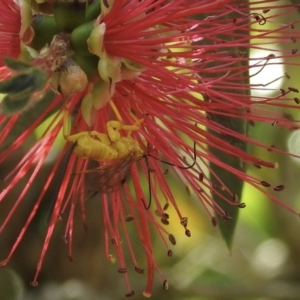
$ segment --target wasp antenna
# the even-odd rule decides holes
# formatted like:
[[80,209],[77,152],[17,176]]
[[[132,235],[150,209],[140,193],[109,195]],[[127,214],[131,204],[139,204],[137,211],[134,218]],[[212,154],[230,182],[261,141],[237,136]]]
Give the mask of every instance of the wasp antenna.
[[[151,180],[151,176],[150,172],[152,171],[153,172],[149,164],[149,162],[147,156],[149,156],[163,163],[182,169],[189,169],[193,167],[195,165],[197,157],[196,148],[196,142],[194,142],[193,151],[194,156],[193,157],[193,162],[191,165],[187,166],[177,166],[169,162],[165,161],[153,156],[150,154],[144,156],[145,160],[146,160],[146,164],[148,172],[148,180],[149,196],[149,200],[147,206],[146,204],[144,200],[144,199],[141,198],[141,200],[144,206],[145,210],[149,210],[151,206],[152,199]],[[147,145],[147,148],[151,147],[150,146],[149,142]]]
[[144,199],[142,197],[141,200],[145,209],[145,210],[149,210],[151,206],[151,202],[150,200],[146,206],[146,204]]
[[197,158],[196,147],[196,142],[194,142],[193,151],[193,163],[187,166],[180,166],[174,165],[174,164],[164,160],[162,160],[156,157],[151,155],[152,154],[149,154],[147,155],[163,163],[180,169],[184,169],[187,170],[193,168],[196,163]]
[[142,202],[144,206],[145,210],[149,210],[151,206],[152,198],[151,181],[150,168],[147,156],[144,156],[146,161],[148,176],[148,182],[149,194],[149,198],[148,205],[146,205],[144,200],[141,197]]
[[87,201],[91,199],[98,194],[98,190],[94,191],[87,197],[88,198],[83,201]]

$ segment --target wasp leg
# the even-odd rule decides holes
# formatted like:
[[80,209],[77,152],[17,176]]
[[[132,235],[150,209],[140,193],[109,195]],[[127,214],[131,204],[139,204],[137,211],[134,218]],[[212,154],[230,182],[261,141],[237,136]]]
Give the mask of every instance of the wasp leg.
[[70,135],[69,120],[68,122],[69,114],[68,109],[66,109],[64,110],[63,123],[63,135],[65,140],[70,142],[75,143],[80,139],[83,137],[90,136],[90,133],[86,131],[85,132],[81,132],[76,134]]
[[117,108],[113,102],[114,101],[110,100],[109,103],[112,109],[116,116],[117,120],[112,120],[107,123],[107,127],[108,135],[111,141],[114,142],[120,139],[120,135],[119,130],[123,130],[128,131],[128,136],[130,136],[131,132],[131,131],[135,131],[140,129],[140,124],[145,120],[143,119],[137,119],[131,112],[130,114],[134,120],[135,121],[134,123],[130,125],[124,124],[123,120]]
[[70,131],[68,119],[69,117],[69,113],[67,109],[65,109],[63,119],[63,135],[66,141],[73,142],[73,143],[77,142],[80,138],[85,136],[89,136],[89,134],[86,130],[86,132],[81,132],[76,134],[70,135]]
[[123,120],[117,108],[112,100],[111,100],[108,102],[111,107],[111,108],[115,114],[117,119],[120,123],[123,123]]
[[68,118],[69,118],[69,113],[67,107],[64,111],[63,120],[63,135],[66,140],[67,140],[67,137],[70,136],[70,130]]
[[91,136],[96,136],[99,140],[101,142],[107,145],[110,145],[111,143],[111,141],[107,134],[101,133],[97,131],[92,131],[88,134]]
[[111,141],[114,142],[115,142],[121,138],[119,130],[125,130],[131,132],[131,131],[135,131],[140,129],[140,125],[138,124],[126,125],[119,121],[114,120],[107,122],[107,129],[108,135]]
[[69,113],[67,107],[64,111],[63,120],[63,133],[64,139],[70,142],[74,142],[73,143],[77,142],[78,139],[84,136],[88,136],[90,134],[87,132],[82,132],[72,135],[70,135],[70,131],[69,120]]
[[129,131],[139,130],[140,128],[140,124],[144,121],[143,117],[142,119],[138,119],[133,113],[129,112],[130,115],[134,121],[135,122],[131,125],[125,125],[121,116],[117,108],[113,102],[114,101],[110,100],[109,103],[112,109],[116,116],[117,120],[118,121],[111,121],[114,122],[119,122],[118,124],[116,123],[116,129],[121,130],[121,129]]
[[79,141],[78,140],[82,138],[83,137],[90,136],[90,133],[86,131],[85,132],[81,132],[76,134],[64,136],[64,137],[67,141],[75,143]]

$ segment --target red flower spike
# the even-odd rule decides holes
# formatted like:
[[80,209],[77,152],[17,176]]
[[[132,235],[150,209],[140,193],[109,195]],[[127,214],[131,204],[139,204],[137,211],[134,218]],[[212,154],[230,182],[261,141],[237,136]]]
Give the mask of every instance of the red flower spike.
[[[296,211],[272,195],[270,191],[280,192],[286,186],[282,184],[276,185],[248,174],[227,164],[214,155],[207,146],[221,151],[229,157],[239,158],[241,163],[276,169],[278,164],[247,153],[229,142],[234,139],[282,154],[289,154],[273,146],[266,145],[214,121],[214,115],[247,121],[251,124],[262,122],[290,129],[299,128],[299,122],[270,108],[284,108],[299,109],[296,87],[288,86],[273,91],[273,96],[252,96],[251,91],[271,90],[270,84],[282,78],[290,78],[289,74],[279,74],[261,84],[243,83],[262,72],[268,65],[277,64],[276,58],[284,59],[284,64],[295,64],[289,58],[300,57],[293,44],[300,36],[297,21],[284,24],[276,23],[277,16],[288,14],[298,9],[297,5],[282,5],[278,0],[250,1],[251,14],[247,2],[232,0],[156,0],[136,0],[100,1],[102,12],[87,27],[86,40],[82,41],[71,31],[63,35],[55,35],[42,50],[31,48],[30,41],[33,36],[30,20],[26,18],[14,1],[8,0],[1,5],[0,44],[1,55],[16,58],[20,56],[36,67],[14,70],[2,64],[0,68],[0,92],[6,94],[6,103],[13,106],[16,100],[28,100],[20,86],[11,83],[21,73],[33,86],[38,84],[33,68],[39,68],[49,76],[47,85],[30,93],[30,105],[11,116],[0,114],[1,136],[0,162],[4,161],[22,146],[35,129],[55,110],[56,114],[51,124],[4,179],[5,188],[0,193],[0,202],[8,201],[10,192],[25,174],[29,174],[28,183],[11,206],[10,211],[0,226],[0,234],[5,230],[25,196],[29,187],[33,184],[58,134],[62,129],[67,143],[58,157],[39,197],[6,258],[0,265],[6,265],[20,243],[54,177],[60,173],[64,160],[66,164],[32,285],[36,285],[57,221],[61,219],[67,223],[63,237],[68,246],[68,258],[72,260],[72,250],[75,209],[81,209],[83,228],[87,229],[86,200],[98,193],[103,212],[105,250],[107,261],[118,263],[117,271],[124,277],[128,298],[134,294],[130,281],[131,271],[126,258],[129,252],[136,272],[147,276],[144,296],[150,298],[156,271],[166,291],[169,287],[155,260],[150,227],[155,228],[168,256],[172,257],[177,238],[164,226],[174,221],[183,226],[183,233],[189,238],[192,234],[188,228],[188,218],[179,205],[166,179],[167,173],[162,156],[190,193],[194,193],[210,216],[213,226],[217,226],[216,214],[229,221],[231,217],[220,204],[213,201],[213,193],[234,207],[244,208],[246,204],[238,202],[236,192],[229,189],[209,165],[213,164],[228,171],[232,176],[252,185],[284,208],[298,215]],[[261,58],[248,58],[244,52],[232,52],[236,48],[268,50]],[[50,86],[59,94],[40,110],[39,105]],[[141,244],[141,249],[134,249],[128,227],[130,223],[134,227]],[[35,112],[27,127],[20,131],[18,123],[27,111]],[[147,199],[141,181],[141,175],[148,180],[151,198]],[[145,262],[138,260],[136,251],[144,250]],[[178,218],[168,215],[168,206],[173,206]],[[273,45],[285,43],[287,50],[273,49]],[[257,72],[249,77],[245,75],[252,67]],[[92,166],[91,157],[97,157],[96,167]],[[251,30],[253,44],[249,44],[249,26]],[[78,93],[71,88],[79,82]],[[129,187],[128,176],[133,181],[133,188]],[[19,132],[10,142],[11,136],[15,131]],[[46,13],[51,20],[51,7]],[[69,133],[69,118],[73,122]],[[265,24],[272,24],[272,30]],[[190,18],[197,15],[198,19]]]
[[5,0],[7,1],[2,0],[0,8],[1,19],[0,28],[1,36],[0,34],[1,53],[0,66],[4,65],[3,64],[2,57],[5,56],[11,56],[17,58],[20,52],[20,38],[19,34],[21,26],[21,22],[19,8],[16,3],[12,0]]

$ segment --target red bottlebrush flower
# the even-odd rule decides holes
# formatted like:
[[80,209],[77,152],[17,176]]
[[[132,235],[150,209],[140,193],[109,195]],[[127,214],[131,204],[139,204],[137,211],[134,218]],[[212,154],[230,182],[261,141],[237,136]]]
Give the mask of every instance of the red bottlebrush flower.
[[[9,55],[7,56],[17,57],[20,52],[20,34],[21,22],[19,8],[14,1],[2,1],[0,10],[1,16],[1,25],[0,23],[1,33],[0,39],[1,47],[1,56]],[[2,57],[1,58],[1,66],[2,64]]]
[[[265,85],[251,85],[247,72],[252,68],[261,70],[278,58],[287,60],[297,55],[291,44],[299,37],[300,32],[295,29],[296,23],[282,24],[276,23],[276,16],[291,13],[297,9],[297,5],[282,5],[276,0],[250,2],[233,0],[178,0],[174,1],[158,0],[108,0],[77,3],[76,10],[70,1],[47,1],[27,7],[25,1],[20,1],[20,10],[13,1],[5,1],[1,8],[7,16],[0,26],[1,39],[1,52],[12,57],[20,56],[20,62],[6,57],[1,72],[0,92],[6,94],[2,102],[0,163],[4,161],[23,144],[34,131],[49,115],[55,113],[51,123],[28,152],[4,178],[5,187],[0,194],[0,202],[7,201],[10,192],[25,174],[29,175],[28,182],[12,205],[0,228],[0,234],[4,231],[31,186],[37,178],[53,144],[62,129],[66,142],[40,195],[10,252],[0,266],[6,265],[17,248],[54,178],[59,174],[61,182],[32,284],[37,286],[37,279],[57,221],[64,215],[68,215],[64,237],[68,243],[70,260],[72,256],[72,235],[75,209],[81,209],[83,224],[86,225],[85,200],[98,193],[102,208],[107,260],[119,262],[118,272],[124,275],[128,297],[134,294],[129,281],[129,270],[124,257],[124,249],[131,255],[136,273],[147,273],[147,283],[143,296],[150,297],[155,271],[159,274],[166,290],[169,285],[155,262],[149,226],[154,227],[166,248],[167,255],[172,256],[171,246],[176,244],[176,238],[164,226],[169,223],[168,207],[173,206],[186,236],[190,236],[187,218],[178,205],[171,188],[165,178],[164,161],[168,162],[183,183],[189,185],[216,225],[215,214],[230,220],[230,215],[213,199],[212,194],[219,195],[226,203],[239,208],[246,206],[238,202],[235,190],[230,190],[209,164],[215,165],[230,172],[232,176],[249,183],[292,212],[298,213],[265,191],[262,187],[272,187],[276,191],[282,190],[284,186],[274,186],[228,164],[217,156],[214,151],[220,151],[226,156],[239,159],[242,164],[253,164],[259,167],[277,168],[276,162],[270,162],[247,153],[240,144],[250,143],[268,149],[268,147],[249,137],[239,128],[234,129],[229,124],[216,120],[216,116],[230,122],[239,121],[275,123],[285,128],[296,128],[298,123],[272,111],[270,107],[298,108],[293,104],[295,88],[283,88],[269,97],[251,95],[252,89],[264,91]],[[137,258],[127,230],[127,222],[133,222],[146,257],[147,267],[143,268]],[[248,57],[247,49],[266,49],[269,53],[260,59]],[[151,195],[149,199],[142,186],[141,175],[148,180]],[[273,49],[272,44],[291,43],[290,50]],[[20,130],[17,123],[26,115],[27,127]],[[53,99],[49,93],[50,87],[58,93]],[[10,38],[14,41],[10,49],[6,46]],[[254,41],[250,44],[249,27]],[[18,54],[15,47],[22,43]],[[158,195],[164,195],[164,202]],[[68,122],[72,119],[71,130]],[[18,15],[17,22],[12,21]],[[131,187],[128,178],[132,180]]]

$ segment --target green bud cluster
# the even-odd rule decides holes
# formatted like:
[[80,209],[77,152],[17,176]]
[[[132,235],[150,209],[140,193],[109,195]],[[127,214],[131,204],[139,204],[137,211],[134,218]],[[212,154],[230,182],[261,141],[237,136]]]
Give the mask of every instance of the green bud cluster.
[[97,70],[97,64],[98,60],[96,56],[89,52],[87,41],[93,29],[93,24],[96,19],[101,13],[100,0],[54,0],[52,4],[50,5],[46,2],[38,4],[37,2],[33,1],[32,8],[37,14],[32,19],[31,26],[34,32],[34,37],[29,46],[38,51],[50,44],[56,34],[63,32],[70,34],[71,46],[73,55],[72,58],[83,70],[90,78]]

